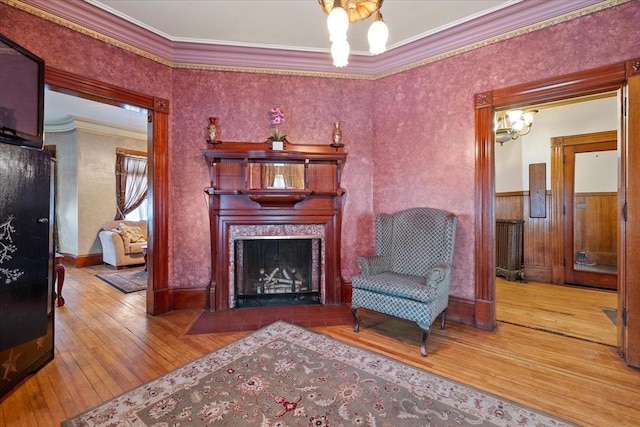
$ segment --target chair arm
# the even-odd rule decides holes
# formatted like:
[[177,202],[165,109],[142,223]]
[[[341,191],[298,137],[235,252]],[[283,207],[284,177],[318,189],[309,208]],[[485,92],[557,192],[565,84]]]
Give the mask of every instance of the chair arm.
[[125,237],[116,232],[103,230],[99,232],[99,236],[102,244],[103,249],[103,253],[107,253],[111,258],[118,260],[123,259],[127,252],[124,241]]
[[390,259],[388,256],[376,255],[372,255],[370,256],[362,256],[357,258],[357,264],[363,275],[374,275],[389,270],[390,266]]
[[[450,281],[451,265],[444,263],[437,263],[428,270],[426,274],[426,285],[432,288],[437,289],[441,288],[441,283],[447,283]],[[447,287],[447,293],[448,291],[448,285]]]

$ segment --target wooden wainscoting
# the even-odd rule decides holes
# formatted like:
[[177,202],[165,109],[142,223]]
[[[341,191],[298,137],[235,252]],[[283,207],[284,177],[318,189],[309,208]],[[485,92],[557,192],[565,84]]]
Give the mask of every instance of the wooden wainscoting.
[[[589,259],[600,264],[616,266],[617,262],[616,244],[617,246],[617,193],[601,192],[599,193],[580,193],[575,195],[575,246],[581,250],[585,250]],[[525,191],[518,192],[505,192],[496,194],[496,219],[513,219],[524,220],[523,241],[524,267],[526,280],[549,283],[553,282],[552,277],[552,258],[553,236],[551,228],[553,210],[547,209],[547,218],[529,218],[529,192]],[[546,198],[547,208],[551,202],[551,193],[547,190]],[[590,230],[606,230],[603,232],[595,233]]]
[[543,218],[529,218],[529,191],[520,191],[516,192],[505,192],[496,194],[496,219],[509,219],[524,220],[523,239],[523,246],[525,277],[529,280],[543,282],[552,282],[551,268],[552,264],[551,249],[552,245],[551,224],[552,211],[548,208],[550,204],[550,194],[548,190],[545,196],[545,202],[547,206],[547,216]]
[[[514,191],[496,194],[496,219],[517,219],[524,220],[523,244],[525,276],[527,280],[548,283],[552,282],[552,253],[554,235],[551,231],[551,216],[554,212],[549,208],[551,201],[551,192],[547,191],[546,197],[547,209],[547,218],[529,218],[529,191]],[[579,193],[575,195],[576,216],[574,247],[586,249],[589,259],[599,264],[612,265],[617,265],[617,253],[616,249],[617,235],[617,193]]]
[[600,192],[598,193],[575,193],[574,198],[574,247],[576,251],[582,251],[586,252],[588,260],[600,265],[617,266],[617,192]]

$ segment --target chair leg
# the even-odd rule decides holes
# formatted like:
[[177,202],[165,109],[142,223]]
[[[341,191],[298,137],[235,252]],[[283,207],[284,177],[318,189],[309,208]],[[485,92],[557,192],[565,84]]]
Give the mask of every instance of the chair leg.
[[351,312],[354,318],[355,323],[354,324],[354,332],[356,332],[356,334],[359,330],[359,320],[360,322],[359,316],[357,313],[357,307],[352,307],[351,310]]
[[441,314],[441,322],[440,329],[445,329],[446,312],[447,310],[446,308]]
[[422,330],[421,352],[421,356],[426,357],[427,355],[427,351],[426,344],[429,334],[429,328],[427,328]]

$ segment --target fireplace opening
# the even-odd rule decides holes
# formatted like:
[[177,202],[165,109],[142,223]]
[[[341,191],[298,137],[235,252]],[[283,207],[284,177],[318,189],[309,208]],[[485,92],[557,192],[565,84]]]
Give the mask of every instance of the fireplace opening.
[[321,238],[317,236],[286,237],[280,236],[244,236],[234,240],[235,274],[234,307],[245,307],[306,304],[321,304],[320,284],[321,280]]

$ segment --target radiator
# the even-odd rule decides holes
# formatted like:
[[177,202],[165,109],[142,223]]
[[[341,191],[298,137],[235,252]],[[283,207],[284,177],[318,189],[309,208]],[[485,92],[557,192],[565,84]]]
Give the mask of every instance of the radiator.
[[496,275],[501,276],[510,281],[514,281],[519,280],[524,281],[523,257],[523,220],[496,220]]

